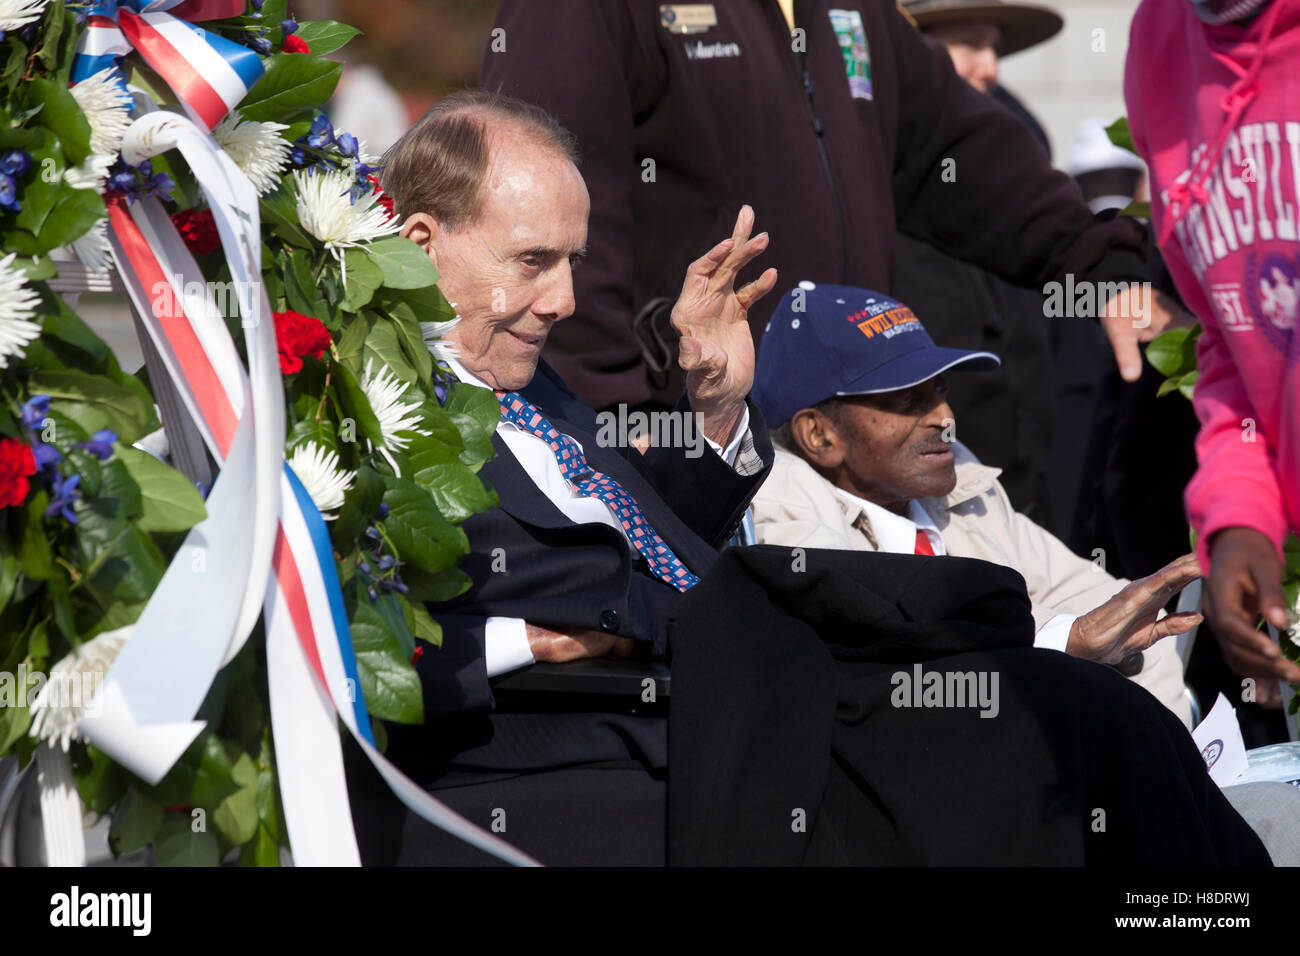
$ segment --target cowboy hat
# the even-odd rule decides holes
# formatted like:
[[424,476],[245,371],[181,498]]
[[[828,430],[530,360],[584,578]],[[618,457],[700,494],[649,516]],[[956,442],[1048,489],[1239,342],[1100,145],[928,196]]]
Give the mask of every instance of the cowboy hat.
[[914,20],[917,27],[924,32],[939,26],[980,21],[993,23],[1000,28],[1001,36],[997,51],[999,56],[1007,56],[1047,40],[1061,30],[1063,21],[1060,15],[1048,8],[1023,4],[1002,3],[998,0],[903,0],[902,9]]

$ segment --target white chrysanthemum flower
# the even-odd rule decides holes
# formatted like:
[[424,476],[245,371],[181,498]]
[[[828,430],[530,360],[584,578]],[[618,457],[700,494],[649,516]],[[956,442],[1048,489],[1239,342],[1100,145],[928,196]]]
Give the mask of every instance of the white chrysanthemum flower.
[[305,488],[324,520],[331,521],[337,518],[336,510],[343,505],[346,491],[353,486],[356,472],[340,469],[337,453],[312,442],[307,442],[295,448],[288,460],[288,464]]
[[90,146],[92,153],[114,157],[120,152],[123,137],[131,122],[130,111],[135,102],[132,97],[117,81],[118,71],[109,66],[76,84],[69,90],[85,115],[91,129]]
[[460,315],[450,320],[441,322],[420,322],[422,339],[434,357],[444,361],[450,358],[454,359],[458,357],[458,353],[454,343],[442,341],[447,334],[460,322]]
[[103,684],[104,679],[135,625],[129,625],[99,635],[85,643],[54,665],[44,686],[33,703],[30,735],[68,751],[71,740],[77,738],[76,725],[87,712],[87,706]]
[[99,273],[107,270],[111,264],[111,247],[107,238],[107,219],[100,219],[87,232],[71,243],[71,250],[82,265],[93,272]]
[[326,246],[342,264],[344,250],[396,233],[400,230],[400,222],[378,203],[378,196],[371,192],[363,193],[353,202],[350,195],[356,181],[343,172],[334,171],[310,173],[300,170],[292,174],[297,197],[297,214],[302,227]]
[[91,153],[81,165],[67,168],[64,172],[64,179],[73,189],[94,189],[102,193],[109,171],[115,160],[115,155]]
[[389,369],[381,366],[376,373],[373,369],[373,359],[367,361],[361,382],[362,388],[380,425],[385,447],[403,451],[408,447],[410,438],[395,434],[399,431],[409,431],[423,435],[431,434],[418,426],[423,419],[416,413],[422,403],[401,400],[408,388]]
[[291,146],[278,134],[289,127],[279,123],[244,121],[236,110],[232,110],[212,132],[218,144],[248,177],[261,196],[274,190],[280,182],[282,172],[289,162]]
[[41,326],[31,320],[35,315],[35,308],[39,300],[39,295],[27,285],[25,272],[12,267],[17,254],[11,254],[0,260],[0,369],[6,368],[11,357],[21,358],[25,353],[26,346],[40,334]]
[[20,28],[40,18],[43,14],[49,0],[0,0],[0,33],[6,33]]

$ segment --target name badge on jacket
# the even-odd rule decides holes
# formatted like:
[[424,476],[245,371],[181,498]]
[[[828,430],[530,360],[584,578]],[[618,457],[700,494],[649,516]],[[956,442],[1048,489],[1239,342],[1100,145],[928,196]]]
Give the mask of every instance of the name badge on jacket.
[[672,33],[683,34],[702,33],[717,25],[717,16],[713,4],[673,4],[659,6],[661,25]]
[[865,31],[859,10],[830,9],[828,13],[832,27],[837,37],[845,64],[848,86],[853,97],[868,100],[873,100],[869,50]]

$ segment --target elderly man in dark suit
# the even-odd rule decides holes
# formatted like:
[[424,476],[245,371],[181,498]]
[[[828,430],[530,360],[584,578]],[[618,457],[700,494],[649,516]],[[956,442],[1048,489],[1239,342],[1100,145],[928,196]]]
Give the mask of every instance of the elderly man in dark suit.
[[[382,176],[409,237],[427,251],[461,320],[447,337],[457,351],[449,373],[495,391],[502,413],[483,478],[496,489],[501,506],[467,520],[469,591],[434,610],[444,641],[419,656],[427,725],[389,728],[389,755],[406,773],[464,816],[547,864],[998,862],[1267,863],[1258,840],[1216,792],[1180,723],[1117,676],[1035,650],[1023,579],[985,562],[809,551],[804,567],[774,548],[720,551],[775,458],[761,415],[747,400],[756,361],[746,313],[777,281],[774,269],[737,288],[736,273],[768,246],[746,205],[730,236],[691,264],[672,312],[686,384],[675,440],[629,449],[538,358],[549,331],[575,310],[571,271],[585,251],[589,202],[571,137],[539,108],[493,94],[466,90],[442,101],[389,152]],[[484,855],[407,815],[363,761],[352,760],[349,795],[366,863],[481,863]],[[664,702],[640,691],[551,695],[505,691],[502,675],[532,663],[666,653],[671,635],[674,674],[672,764]],[[987,720],[969,707],[907,712],[889,706],[891,670],[923,661],[937,673],[949,663],[1006,674],[1007,708],[991,701]],[[942,787],[916,779],[965,779],[988,747],[1001,748],[1020,772],[974,775],[958,832],[935,827],[953,808]],[[1095,840],[1089,813],[1099,805],[1124,824]],[[1033,826],[1022,823],[1025,804],[1044,810]],[[1119,748],[1124,771],[1102,758]],[[1145,807],[1170,804],[1148,821]]]
[[[511,713],[497,706],[489,679],[532,662],[664,653],[668,611],[711,565],[770,467],[773,455],[761,417],[746,401],[754,371],[754,347],[745,312],[777,281],[773,268],[736,290],[735,274],[767,247],[767,233],[751,236],[755,213],[745,206],[729,236],[691,265],[673,315],[688,387],[674,414],[680,441],[644,449],[610,444],[593,411],[576,398],[539,356],[550,329],[575,311],[571,272],[585,254],[589,202],[572,137],[539,108],[482,91],[464,91],[442,100],[387,156],[382,181],[404,219],[403,233],[427,250],[461,321],[445,338],[458,352],[449,369],[463,381],[495,390],[503,408],[492,460],[481,475],[497,491],[501,507],[464,523],[472,552],[465,565],[475,586],[438,615],[444,643],[419,658],[427,716],[445,715],[435,733],[392,730],[393,750],[423,783],[437,779],[440,796],[486,827],[495,808],[506,811],[506,837],[548,861],[663,862],[662,823],[629,840],[608,843],[609,830],[636,813],[662,822],[667,748],[664,716],[630,712],[625,702],[589,712]],[[422,859],[421,841],[440,837],[415,823],[402,860]],[[363,845],[377,821],[358,819]],[[437,859],[463,851],[438,842]],[[388,831],[386,847],[390,858],[399,836]],[[528,820],[554,805],[535,829]]]

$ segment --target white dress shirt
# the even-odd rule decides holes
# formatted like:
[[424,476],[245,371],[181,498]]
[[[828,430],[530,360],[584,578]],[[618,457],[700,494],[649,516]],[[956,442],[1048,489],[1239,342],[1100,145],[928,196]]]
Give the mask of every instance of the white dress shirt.
[[[896,514],[874,503],[836,487],[834,492],[854,505],[865,509],[880,552],[899,554],[914,554],[918,529],[924,532],[936,556],[946,555],[947,551],[940,532],[928,514],[915,500],[909,501],[907,515]],[[1034,642],[1035,647],[1065,651],[1073,624],[1079,615],[1059,613],[1037,630]]]
[[[575,523],[602,523],[614,528],[628,540],[622,524],[603,501],[577,493],[563,476],[553,451],[543,439],[503,419],[498,424],[496,432],[541,492],[567,517]],[[526,623],[522,618],[488,617],[485,627],[485,660],[488,678],[535,662],[527,638]],[[749,413],[746,405],[741,421],[726,449],[704,436],[711,449],[733,466],[744,437],[749,432]],[[448,366],[462,382],[484,388],[490,387],[455,359],[446,359]]]

